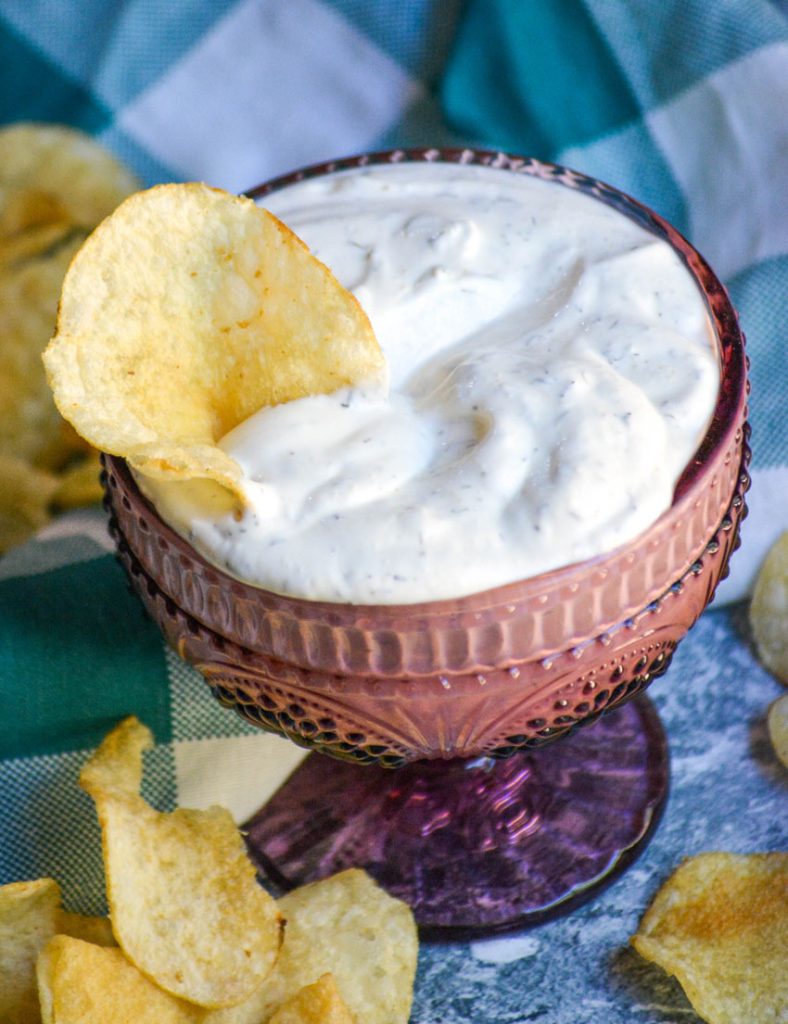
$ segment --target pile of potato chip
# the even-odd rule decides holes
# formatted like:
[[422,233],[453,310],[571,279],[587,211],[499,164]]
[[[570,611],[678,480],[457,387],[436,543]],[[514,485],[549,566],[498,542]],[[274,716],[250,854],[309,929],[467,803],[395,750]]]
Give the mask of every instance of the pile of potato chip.
[[82,771],[79,784],[93,797],[101,827],[110,920],[65,913],[60,907],[60,889],[51,878],[0,886],[0,1020],[7,1024],[97,1024],[126,1020],[147,1024],[405,1024],[409,1018],[418,949],[416,928],[409,907],[384,893],[362,870],[350,870],[296,890],[276,902],[260,885],[230,813],[219,807],[161,813],[150,807],[140,795],[144,750],[152,744],[150,731],[131,717],[110,733]]
[[[0,132],[0,554],[45,524],[53,511],[95,501],[101,497],[97,449],[123,456],[141,472],[177,479],[213,478],[243,501],[239,467],[215,444],[225,433],[260,407],[369,380],[385,380],[385,362],[367,318],[354,298],[281,222],[249,201],[197,184],[159,186],[123,202],[139,186],[131,174],[87,135],[61,126],[17,124]],[[46,358],[49,385],[40,359],[57,323]]]
[[711,1024],[774,1024],[788,1020],[788,853],[751,854],[705,853],[685,860],[658,892],[631,942],[639,953],[677,978],[697,1013]]
[[88,503],[100,497],[97,456],[58,415],[45,379],[41,356],[54,328],[62,281],[71,260],[91,230],[139,185],[133,176],[90,137],[66,127],[18,123],[0,130],[0,451],[0,553],[46,523],[53,509]]

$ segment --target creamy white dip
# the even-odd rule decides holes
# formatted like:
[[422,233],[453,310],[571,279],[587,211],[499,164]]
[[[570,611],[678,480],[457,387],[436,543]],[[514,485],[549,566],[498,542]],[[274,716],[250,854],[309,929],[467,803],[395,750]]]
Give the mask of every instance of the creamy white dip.
[[220,445],[243,466],[250,505],[241,519],[211,508],[194,488],[146,480],[145,489],[163,515],[209,559],[244,580],[281,593],[337,602],[396,604],[450,598],[484,590],[603,553],[635,537],[669,507],[676,481],[698,447],[717,400],[719,369],[709,321],[699,289],[670,247],[603,203],[550,182],[488,168],[421,163],[370,168],[302,182],[265,198],[264,204],[286,222],[357,296],[371,321],[390,366],[390,393],[350,390],[263,409],[227,435]]

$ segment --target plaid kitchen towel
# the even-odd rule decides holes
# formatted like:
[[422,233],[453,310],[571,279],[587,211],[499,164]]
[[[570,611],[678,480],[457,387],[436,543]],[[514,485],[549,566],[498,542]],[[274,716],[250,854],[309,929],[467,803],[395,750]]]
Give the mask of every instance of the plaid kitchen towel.
[[[721,596],[742,597],[767,546],[788,523],[787,367],[783,331],[788,318],[788,15],[785,4],[758,0],[398,0],[0,0],[0,121],[57,120],[93,132],[147,182],[195,178],[238,191],[299,165],[368,149],[410,145],[476,144],[556,160],[608,181],[657,209],[693,241],[729,286],[747,334],[752,362],[753,485],[743,544]],[[257,732],[214,703],[201,679],[169,652],[126,588],[98,509],[67,515],[0,561],[0,882],[49,874],[61,880],[69,907],[92,912],[103,906],[97,830],[89,800],[75,787],[78,769],[103,734],[123,715],[134,711],[154,729],[158,743],[148,762],[147,795],[161,807],[223,802],[242,820],[263,802],[302,756],[297,747]],[[779,846],[779,779],[750,763],[765,750],[758,709],[776,690],[741,640],[735,611],[712,612],[691,636],[675,667],[698,676],[697,714],[712,716],[700,742],[686,707],[676,704],[668,723],[676,761],[672,826],[652,846],[663,869],[705,843],[740,849]],[[539,949],[539,938],[481,952],[470,968],[452,953],[428,962],[429,983],[417,1003],[416,1020],[520,1020],[511,1006],[489,1016],[473,1011],[461,991],[451,1008],[434,1002],[443,986],[496,984],[504,994],[520,968]],[[742,832],[741,799],[700,818],[681,786],[707,788],[709,766],[735,766],[753,794]],[[615,1001],[573,1004],[572,1021],[664,1020]],[[711,697],[718,677],[737,687],[746,675],[747,719]],[[583,917],[586,936],[601,935],[594,958],[617,931]],[[639,901],[621,912],[630,931],[643,904],[644,881],[631,873]],[[570,930],[554,968],[576,956],[577,935]],[[558,1000],[545,1006],[544,1021],[563,1021]],[[559,996],[572,982],[563,977],[551,983]],[[681,999],[663,992],[664,1005]]]

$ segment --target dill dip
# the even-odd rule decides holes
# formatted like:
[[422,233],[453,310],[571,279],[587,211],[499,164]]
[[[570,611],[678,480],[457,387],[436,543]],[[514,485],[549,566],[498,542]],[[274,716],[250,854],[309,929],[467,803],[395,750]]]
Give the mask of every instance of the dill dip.
[[501,170],[450,164],[409,163],[365,168],[304,181],[267,196],[263,204],[287,223],[356,295],[369,316],[390,367],[390,391],[349,389],[260,410],[220,442],[244,469],[249,506],[240,520],[200,499],[200,489],[145,479],[143,487],[165,518],[207,558],[238,578],[283,594],[335,602],[405,604],[467,595],[604,553],[635,537],[670,506],[676,481],[696,450],[713,412],[720,380],[716,348],[701,292],[670,247],[610,207],[561,185]]

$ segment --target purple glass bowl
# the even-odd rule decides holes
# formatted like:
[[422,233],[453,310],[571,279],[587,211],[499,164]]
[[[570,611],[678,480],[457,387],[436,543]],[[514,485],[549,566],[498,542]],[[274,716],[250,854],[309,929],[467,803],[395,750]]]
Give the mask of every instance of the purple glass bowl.
[[[104,455],[106,502],[118,554],[137,593],[173,648],[201,671],[219,700],[254,724],[348,763],[329,766],[320,758],[307,758],[245,828],[250,854],[270,880],[286,888],[362,865],[391,893],[409,902],[425,935],[456,938],[541,922],[578,904],[624,869],[642,849],[656,825],[668,788],[667,745],[656,713],[644,697],[614,711],[666,670],[676,646],[710,601],[736,546],[748,483],[747,368],[742,334],[726,292],[700,255],[662,219],[620,192],[575,172],[537,161],[472,150],[419,150],[368,155],[309,168],[254,189],[254,198],[308,177],[371,164],[428,161],[485,165],[555,181],[610,205],[674,247],[705,297],[718,346],[722,383],[710,428],[676,486],[672,507],[636,539],[606,555],[461,599],[397,606],[335,604],[285,597],[240,582],[209,563],[163,521],[139,490],[124,460]],[[603,720],[558,744],[552,742],[603,716]]]
[[308,168],[254,189],[253,198],[306,178],[372,164],[429,161],[484,165],[551,180],[610,205],[671,245],[703,291],[718,344],[722,381],[713,419],[699,449],[677,484],[672,507],[636,539],[607,554],[525,580],[458,599],[397,606],[335,604],[282,596],[238,581],[211,564],[171,529],[142,495],[122,458],[105,456],[106,505],[119,556],[144,604],[172,646],[202,672],[218,699],[256,725],[324,753],[359,763],[396,767],[415,760],[502,756],[549,743],[632,697],[665,671],[676,646],[710,601],[737,541],[748,481],[747,379],[743,337],[726,291],[700,255],[664,220],[627,196],[582,174],[533,160],[474,150],[419,150],[367,155]]

